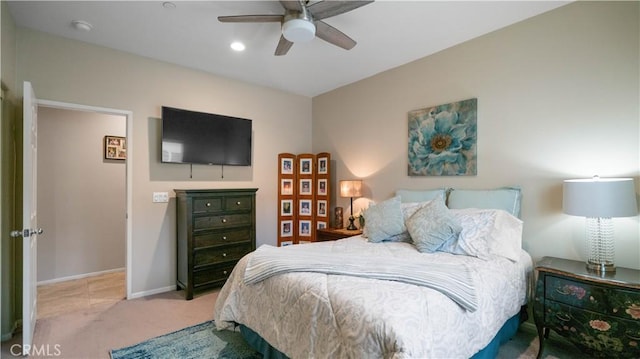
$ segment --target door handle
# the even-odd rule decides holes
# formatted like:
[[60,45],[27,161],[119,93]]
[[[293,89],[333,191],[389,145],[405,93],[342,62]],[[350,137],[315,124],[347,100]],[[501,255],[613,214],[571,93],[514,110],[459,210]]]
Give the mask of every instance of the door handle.
[[20,237],[29,237],[35,234],[41,234],[44,232],[42,228],[40,228],[36,230],[30,229],[25,229],[21,231],[19,230],[15,230],[10,232],[10,236],[15,238]]

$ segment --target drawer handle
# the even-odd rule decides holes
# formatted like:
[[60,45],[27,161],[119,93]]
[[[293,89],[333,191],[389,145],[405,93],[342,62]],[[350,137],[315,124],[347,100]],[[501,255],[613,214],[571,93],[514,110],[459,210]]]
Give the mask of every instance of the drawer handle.
[[227,240],[227,237],[225,236],[222,237],[223,240]]
[[556,292],[558,292],[560,294],[565,295],[569,295],[570,293],[570,291],[565,287],[561,287],[563,288],[556,288]]
[[640,332],[635,332],[627,331],[626,334],[627,337],[633,340],[640,340]]
[[223,253],[222,256],[225,257],[228,255],[225,253]]
[[556,318],[563,322],[570,321],[572,318],[569,314],[557,313],[556,314]]
[[229,273],[225,270],[224,272],[223,270],[223,274],[226,275]]
[[224,217],[222,220],[222,223],[226,223],[227,221],[226,217],[225,219]]
[[207,202],[206,205],[206,207],[211,207],[211,203]]
[[236,205],[240,206],[238,205],[241,205],[241,203],[242,202],[238,201],[237,200]]

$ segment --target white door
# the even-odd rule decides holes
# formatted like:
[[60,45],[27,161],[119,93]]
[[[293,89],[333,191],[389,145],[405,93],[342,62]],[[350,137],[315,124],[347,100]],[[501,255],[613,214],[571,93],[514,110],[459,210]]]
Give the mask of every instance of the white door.
[[37,311],[37,290],[36,286],[37,280],[37,235],[43,232],[37,226],[37,202],[36,198],[37,188],[37,100],[30,82],[24,82],[23,103],[23,202],[23,274],[23,355],[28,355],[28,351],[31,347],[36,323]]

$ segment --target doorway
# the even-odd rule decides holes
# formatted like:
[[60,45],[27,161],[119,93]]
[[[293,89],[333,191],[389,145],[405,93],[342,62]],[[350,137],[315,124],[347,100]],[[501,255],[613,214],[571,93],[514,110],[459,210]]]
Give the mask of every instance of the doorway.
[[[83,283],[84,290],[93,290],[88,286],[93,283],[101,293],[94,293],[93,303],[104,301],[105,290],[116,282],[121,283],[121,297],[131,298],[131,217],[131,170],[132,166],[130,134],[132,130],[132,112],[126,111],[42,100],[38,100],[38,142],[39,148],[38,171],[41,182],[38,186],[40,223],[46,232],[39,242],[38,271],[39,295],[41,288],[69,288]],[[127,154],[125,160],[107,158],[105,144],[106,136],[122,137]]]

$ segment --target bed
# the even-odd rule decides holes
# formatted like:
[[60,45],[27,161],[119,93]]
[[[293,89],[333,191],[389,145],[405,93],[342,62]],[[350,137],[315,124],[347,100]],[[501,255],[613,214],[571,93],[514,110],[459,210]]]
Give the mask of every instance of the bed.
[[456,191],[446,191],[430,194],[397,192],[397,196],[368,208],[365,213],[365,231],[362,235],[335,241],[276,248],[264,245],[240,260],[219,295],[215,307],[214,316],[218,330],[233,330],[239,328],[249,343],[268,357],[312,358],[448,358],[495,357],[499,344],[516,332],[527,300],[532,266],[531,257],[521,248],[522,222],[518,219],[520,190],[506,189],[518,195],[496,201],[496,196],[505,194],[501,191],[473,192],[461,199],[451,195]]

